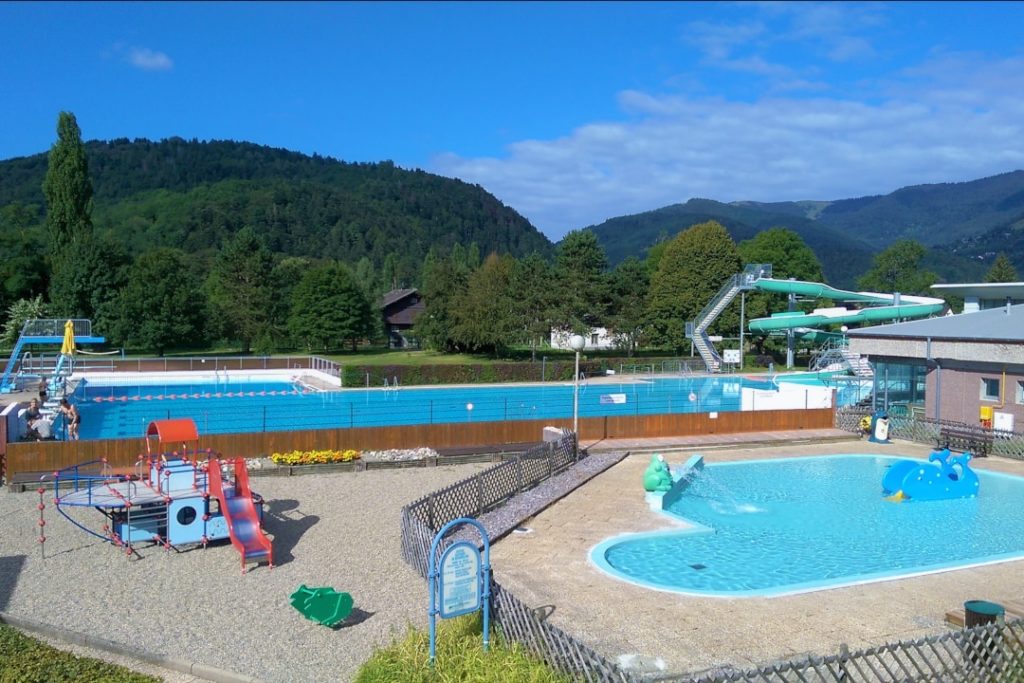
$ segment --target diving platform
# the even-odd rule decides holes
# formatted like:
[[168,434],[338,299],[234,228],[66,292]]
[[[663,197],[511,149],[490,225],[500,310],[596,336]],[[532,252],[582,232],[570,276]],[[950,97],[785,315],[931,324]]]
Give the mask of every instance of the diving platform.
[[[20,373],[18,370],[23,350],[30,346],[59,345],[64,349],[69,347],[73,350],[78,344],[101,344],[106,341],[104,337],[93,334],[90,320],[82,319],[33,319],[25,321],[20,335],[12,351],[0,380],[0,393],[9,393],[16,390],[16,380]],[[70,368],[61,361],[57,369],[63,369],[70,375]],[[71,322],[71,334],[68,334],[68,322]]]

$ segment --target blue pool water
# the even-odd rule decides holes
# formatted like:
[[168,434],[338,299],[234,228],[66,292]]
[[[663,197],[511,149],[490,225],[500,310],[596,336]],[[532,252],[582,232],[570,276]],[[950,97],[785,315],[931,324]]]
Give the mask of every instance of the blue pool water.
[[688,594],[731,597],[784,595],[1024,558],[1024,516],[1020,515],[1019,503],[1024,497],[1024,479],[979,470],[980,494],[975,498],[922,502],[895,503],[882,499],[881,482],[887,468],[899,459],[859,454],[705,465],[669,512],[701,526],[694,531],[660,532],[610,539],[595,547],[590,556],[597,565],[618,578],[649,587]]
[[[139,437],[151,420],[191,417],[203,434],[488,421],[571,418],[573,390],[572,384],[380,389],[349,389],[319,392],[290,382],[254,381],[250,379],[200,383],[171,384],[156,377],[126,387],[122,382],[114,385],[87,379],[80,382],[72,398],[82,413],[80,436],[84,439]],[[773,386],[764,380],[733,376],[723,377],[657,379],[649,382],[613,384],[585,383],[580,388],[579,413],[580,417],[740,410],[742,387],[769,389]]]

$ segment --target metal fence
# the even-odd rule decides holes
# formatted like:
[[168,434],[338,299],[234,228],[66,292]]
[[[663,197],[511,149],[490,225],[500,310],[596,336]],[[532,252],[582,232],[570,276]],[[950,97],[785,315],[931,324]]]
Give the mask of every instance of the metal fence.
[[[744,670],[720,668],[695,674],[658,674],[656,678],[624,670],[575,637],[553,625],[492,579],[492,618],[505,638],[520,643],[548,665],[587,683],[857,683],[1024,683],[1024,620],[983,625],[924,638],[900,641],[850,652],[844,645],[837,654],[796,659]],[[570,434],[558,442],[537,447],[515,460],[508,461],[411,503],[402,510],[402,547],[405,560],[426,578],[428,570],[428,555],[433,534],[447,522],[462,516],[477,516],[506,504],[511,498],[577,463],[574,437]],[[898,438],[933,442],[942,424],[934,421],[899,418],[893,421],[894,429],[902,431]],[[856,431],[866,410],[853,408],[837,411],[836,427]]]
[[[578,452],[575,435],[567,433],[558,441],[541,445],[512,460],[507,461],[424,497],[404,507],[402,511],[402,549],[404,559],[425,579],[429,570],[429,550],[436,531],[449,521],[466,516],[475,517],[500,507],[512,498],[556,474],[564,472],[586,455]],[[629,683],[633,680],[614,664],[571,635],[551,624],[501,586],[492,576],[492,619],[506,639],[520,643],[549,665],[589,683]],[[441,541],[439,552],[447,546],[448,538]]]
[[[889,434],[891,438],[933,445],[938,444],[942,427],[951,427],[962,430],[969,430],[977,426],[960,422],[927,418],[912,414],[901,416],[889,415]],[[1024,460],[1024,432],[991,431],[992,441],[991,454],[1017,459]],[[836,409],[835,414],[835,428],[854,433],[860,432],[860,421],[866,416],[872,415],[873,411],[869,407],[851,406]]]
[[579,459],[575,436],[569,433],[561,439],[532,448],[520,456],[497,465],[469,478],[432,493],[404,507],[402,511],[402,549],[404,559],[426,579],[429,565],[429,549],[435,532],[452,520],[462,517],[477,517],[502,505],[516,495],[536,486],[540,482],[566,470]]
[[655,362],[632,364],[620,363],[618,371],[619,375],[683,375],[687,376],[706,372],[705,362],[699,358],[692,359],[668,359]]

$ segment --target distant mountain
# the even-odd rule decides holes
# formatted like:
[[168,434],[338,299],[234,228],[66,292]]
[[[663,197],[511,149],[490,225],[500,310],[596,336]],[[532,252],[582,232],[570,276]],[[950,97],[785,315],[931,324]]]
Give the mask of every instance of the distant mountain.
[[[109,142],[91,141],[85,144],[95,193],[93,218],[97,229],[109,232],[135,252],[154,246],[176,246],[197,254],[217,248],[224,238],[246,225],[254,227],[275,251],[288,255],[335,258],[353,263],[366,255],[379,266],[390,256],[408,272],[417,272],[429,248],[475,243],[483,256],[493,251],[523,256],[535,251],[547,255],[552,251],[552,243],[523,217],[479,186],[417,170],[403,170],[390,163],[350,163],[242,142],[223,141],[201,142],[172,138],[158,142],[121,139]],[[36,206],[42,218],[43,197],[41,187],[46,170],[47,153],[0,161],[0,206],[13,202]]]
[[661,239],[670,238],[692,225],[714,219],[725,226],[736,243],[752,238],[759,232],[775,227],[786,227],[799,234],[821,261],[828,281],[836,284],[850,285],[871,267],[872,255],[879,250],[801,215],[805,209],[787,211],[790,205],[769,205],[784,207],[774,211],[764,209],[766,205],[744,202],[728,204],[706,199],[693,199],[688,202],[634,215],[615,218],[590,228],[604,247],[611,263],[617,263],[632,255],[642,257],[646,249]]
[[931,248],[922,265],[938,273],[944,281],[980,280],[996,254],[1003,250],[1020,272],[1024,274],[1024,171],[1016,171],[969,182],[913,186],[883,195],[833,201],[763,202],[739,201],[726,204],[701,198],[635,215],[614,218],[592,227],[614,264],[631,255],[643,256],[644,251],[662,237],[670,237],[693,224],[713,219],[723,223],[737,243],[770,227],[786,227],[798,233],[821,260],[828,281],[839,286],[853,286],[857,278],[871,267],[871,257],[899,239],[913,239]]
[[820,223],[848,233],[854,232],[863,238],[887,245],[899,239],[912,239],[927,245],[944,245],[975,236],[992,229],[1024,218],[1024,171],[1019,170],[968,182],[921,185],[902,188],[888,195],[831,201],[816,218]]

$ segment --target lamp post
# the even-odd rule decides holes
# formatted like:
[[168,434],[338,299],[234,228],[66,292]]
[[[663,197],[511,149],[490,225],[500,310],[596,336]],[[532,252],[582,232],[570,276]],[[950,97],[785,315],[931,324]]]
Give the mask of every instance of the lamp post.
[[574,388],[573,397],[573,432],[578,445],[579,441],[578,428],[578,406],[579,384],[579,372],[580,352],[585,346],[585,339],[580,335],[573,335],[569,341],[570,346],[575,352]]

